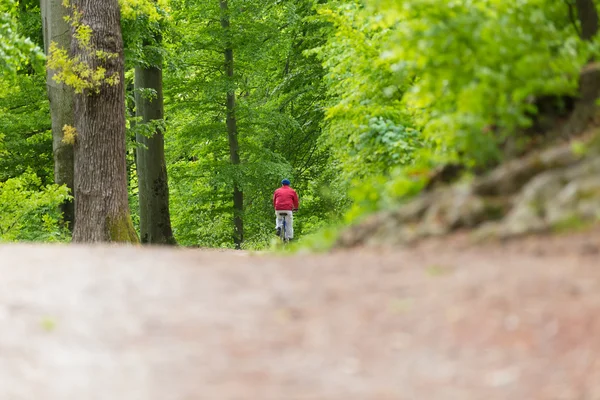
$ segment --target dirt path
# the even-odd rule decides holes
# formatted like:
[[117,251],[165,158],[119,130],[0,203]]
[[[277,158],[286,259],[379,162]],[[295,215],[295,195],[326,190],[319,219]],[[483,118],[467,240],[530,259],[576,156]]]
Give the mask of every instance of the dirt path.
[[325,255],[267,256],[213,251],[96,247],[0,246],[0,400],[331,400],[405,399],[409,400],[600,399],[600,230],[558,238],[534,238],[506,244],[464,249],[460,238],[423,244],[411,250],[358,250]]

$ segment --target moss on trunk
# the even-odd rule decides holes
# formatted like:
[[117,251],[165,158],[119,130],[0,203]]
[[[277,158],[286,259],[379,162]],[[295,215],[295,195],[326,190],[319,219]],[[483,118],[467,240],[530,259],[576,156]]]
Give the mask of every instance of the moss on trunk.
[[127,214],[123,214],[115,218],[108,217],[106,222],[108,231],[109,239],[110,242],[130,243],[139,243],[139,238],[136,231],[135,231],[131,217]]

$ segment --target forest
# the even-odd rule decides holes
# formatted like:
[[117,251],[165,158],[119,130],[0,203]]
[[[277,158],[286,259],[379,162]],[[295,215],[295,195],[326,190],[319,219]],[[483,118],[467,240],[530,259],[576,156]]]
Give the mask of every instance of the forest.
[[[0,242],[131,242],[217,248],[264,249],[272,246],[275,230],[272,196],[283,178],[289,179],[301,198],[294,226],[299,243],[331,243],[339,228],[350,225],[377,211],[390,209],[424,191],[453,167],[473,176],[481,174],[550,140],[549,130],[572,115],[586,85],[581,72],[593,67],[599,52],[597,0],[40,0],[4,0],[0,6]],[[581,135],[593,114],[577,115],[581,126],[568,125],[566,136]]]

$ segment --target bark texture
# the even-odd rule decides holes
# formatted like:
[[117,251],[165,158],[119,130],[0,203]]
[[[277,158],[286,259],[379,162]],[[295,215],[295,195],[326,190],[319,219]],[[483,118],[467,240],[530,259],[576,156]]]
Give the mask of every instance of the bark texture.
[[[235,89],[233,85],[234,69],[234,56],[232,46],[229,39],[230,31],[230,24],[228,0],[221,0],[220,5],[222,13],[221,24],[224,32],[226,45],[224,51],[224,57],[225,61],[224,65],[225,73],[228,79],[229,86],[227,91],[226,102],[226,121],[230,154],[230,162],[235,167],[240,165],[239,147],[236,116],[235,112],[236,104],[236,100]],[[234,242],[237,249],[241,248],[244,236],[243,227],[243,213],[244,209],[243,198],[243,192],[240,187],[237,173],[234,177],[233,201],[234,205]]]
[[[94,70],[99,66],[105,67],[107,77],[118,75],[119,79],[117,84],[103,83],[98,92],[90,91],[75,95],[75,126],[77,133],[75,148],[75,209],[76,221],[73,237],[73,242],[102,242],[106,241],[129,242],[137,242],[138,238],[132,224],[128,202],[126,170],[124,74],[123,47],[120,23],[120,12],[118,0],[73,0],[72,4],[76,10],[82,14],[81,23],[89,26],[92,31],[90,42],[91,50],[84,48],[75,40],[71,44],[72,56],[78,56]],[[97,51],[104,51],[118,56],[102,60],[96,57]]]
[[[74,159],[73,146],[63,142],[63,126],[74,124],[73,109],[73,89],[66,85],[53,80],[55,71],[47,69],[47,90],[50,106],[52,125],[54,172],[54,180],[57,185],[66,185],[74,194]],[[68,13],[67,9],[62,4],[62,0],[41,0],[40,4],[42,15],[44,42],[45,53],[47,54],[51,42],[55,42],[59,47],[68,50],[71,45],[70,28],[64,18]],[[61,207],[65,223],[72,229],[74,222],[74,206],[73,201],[66,201]]]
[[[163,133],[158,128],[151,138],[138,133],[136,137],[138,144],[136,157],[139,192],[140,220],[140,237],[142,243],[157,244],[175,244],[170,219],[168,182],[164,150],[164,138]],[[144,123],[164,119],[164,107],[162,85],[162,72],[161,65],[145,67],[138,66],[135,70],[135,91],[136,113]],[[138,89],[153,89],[156,93],[156,97],[148,98]]]

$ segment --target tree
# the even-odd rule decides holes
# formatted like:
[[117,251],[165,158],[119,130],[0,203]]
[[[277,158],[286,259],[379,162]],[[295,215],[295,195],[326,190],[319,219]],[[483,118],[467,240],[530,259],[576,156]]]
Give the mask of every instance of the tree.
[[164,134],[166,127],[164,118],[163,79],[163,66],[164,48],[162,43],[163,32],[169,29],[169,11],[168,0],[120,0],[126,64],[127,108],[129,120],[128,140],[135,142],[135,148],[128,148],[128,179],[131,185],[130,191],[132,211],[135,219],[137,211],[141,239],[142,243],[157,244],[175,244],[170,218],[169,193],[164,147]]
[[162,66],[162,58],[161,54],[155,54],[154,60],[150,64],[144,65],[138,65],[135,69],[135,92],[136,114],[141,118],[141,122],[147,124],[151,127],[149,134],[136,133],[138,144],[136,155],[137,172],[139,184],[140,234],[142,243],[161,244],[175,244],[170,220],[169,203],[169,193],[164,148],[164,136],[161,127],[152,124],[163,122],[164,112]]
[[[48,67],[46,79],[47,92],[50,103],[50,111],[52,119],[52,135],[54,166],[54,180],[57,185],[66,185],[73,194],[74,187],[74,160],[73,145],[64,141],[63,126],[74,126],[73,105],[74,89],[62,82],[54,80],[55,71]],[[69,25],[65,18],[68,14],[67,8],[62,5],[62,0],[41,0],[41,6],[43,26],[44,45],[45,53],[49,54],[50,43],[54,42],[56,46],[65,49],[71,48],[71,36],[69,32]],[[72,200],[68,200],[60,206],[64,220],[72,230],[74,222],[74,205]]]
[[[313,0],[291,0],[286,3],[286,7],[274,15],[280,18],[277,35],[281,43],[262,56],[259,71],[264,71],[275,64],[276,70],[270,73],[257,73],[253,80],[255,86],[269,88],[255,94],[253,107],[261,117],[255,118],[252,124],[266,128],[256,139],[258,145],[284,158],[291,170],[284,174],[291,177],[302,198],[302,211],[294,229],[300,235],[311,232],[339,217],[347,210],[345,190],[348,180],[341,177],[339,165],[332,156],[332,144],[337,141],[330,135],[323,135],[326,105],[333,100],[328,96],[323,63],[313,49],[325,45],[330,24],[317,19]],[[365,162],[356,165],[356,171],[365,170]],[[245,213],[250,217],[256,212],[248,208]],[[261,216],[273,213],[269,206]],[[256,183],[251,186],[252,193],[258,188]]]
[[599,21],[598,14],[596,7],[593,0],[576,0],[576,7],[577,7],[579,22],[580,20],[581,30],[580,35],[583,40],[590,40],[597,34]]
[[[221,26],[223,29],[224,39],[224,72],[228,79],[227,83],[226,98],[226,123],[229,146],[230,161],[234,168],[240,165],[239,147],[236,116],[236,102],[235,85],[233,80],[234,74],[234,57],[231,39],[229,9],[227,0],[220,0],[221,16]],[[240,187],[237,175],[234,171],[233,193],[234,237],[234,241],[236,248],[240,249],[244,239],[243,222],[244,203],[243,196],[243,192]]]
[[[314,20],[313,0],[292,0],[285,2],[273,0],[227,0],[229,27],[226,35],[221,22],[223,14],[220,1],[198,2],[181,0],[172,7],[183,11],[174,12],[171,36],[165,36],[169,52],[165,78],[166,108],[169,115],[169,134],[167,138],[167,161],[172,192],[173,224],[179,243],[207,246],[235,246],[230,238],[235,237],[233,192],[235,182],[243,196],[243,247],[267,246],[273,234],[272,193],[283,177],[290,177],[302,194],[302,212],[297,231],[311,230],[326,223],[326,218],[338,211],[343,212],[344,206],[327,202],[333,197],[344,196],[343,191],[327,187],[336,175],[335,168],[328,168],[329,148],[321,136],[326,95],[321,62],[316,56],[305,52],[323,41],[322,23]],[[233,94],[239,164],[232,165],[227,122],[227,92]],[[224,50],[231,47],[234,66],[233,76],[227,76],[224,67]],[[334,196],[321,195],[326,192]]]
[[[186,12],[174,14],[175,24],[180,30],[177,36],[171,39],[171,65],[178,67],[168,75],[167,106],[173,119],[168,155],[173,179],[173,205],[179,215],[174,218],[174,226],[181,238],[181,243],[198,243],[211,246],[242,246],[241,242],[256,241],[263,235],[267,225],[272,232],[272,211],[269,207],[272,187],[291,171],[283,158],[264,145],[272,131],[265,121],[272,123],[278,118],[268,121],[264,96],[281,80],[280,69],[285,57],[272,50],[281,50],[287,38],[277,28],[283,24],[282,6],[274,6],[275,1],[213,1],[206,2],[180,2],[179,7]],[[189,214],[190,218],[182,219],[179,210]]]
[[[580,133],[586,129],[591,121],[593,121],[598,112],[597,100],[600,95],[600,70],[592,64],[590,68],[585,68],[579,79],[579,96],[570,115],[568,120],[560,132],[561,135],[565,137]],[[576,0],[575,3],[577,10],[579,26],[579,36],[583,42],[591,42],[598,32],[598,14],[596,6],[592,0]],[[590,61],[594,60],[597,54],[591,53],[586,60]],[[572,15],[572,8],[570,12]]]
[[51,57],[49,65],[58,69],[57,77],[69,83],[75,88],[74,111],[74,127],[65,133],[74,143],[74,158],[75,174],[74,185],[76,221],[73,236],[74,242],[96,242],[105,241],[134,242],[139,241],[131,220],[128,202],[125,151],[125,112],[123,44],[120,23],[119,0],[74,0],[69,4],[72,41],[70,58],[64,51],[54,46],[50,49]]

